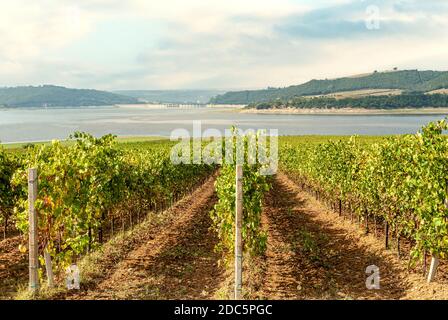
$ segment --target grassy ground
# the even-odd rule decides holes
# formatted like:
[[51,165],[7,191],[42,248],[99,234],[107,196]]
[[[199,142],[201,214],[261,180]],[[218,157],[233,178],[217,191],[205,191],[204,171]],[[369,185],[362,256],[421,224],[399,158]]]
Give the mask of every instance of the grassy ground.
[[[166,142],[167,138],[166,137],[152,136],[132,136],[128,137],[118,137],[117,140],[120,145],[126,146],[130,146],[141,143],[150,143],[157,142],[161,141]],[[40,142],[34,142],[12,143],[0,144],[5,149],[12,152],[20,152],[29,146],[36,145],[47,145],[51,144],[51,141],[44,141]],[[68,140],[62,140],[62,143],[69,146],[72,142]]]
[[[317,144],[326,142],[330,140],[347,140],[352,137],[349,135],[343,136],[339,136],[333,135],[335,136],[313,135],[306,135],[302,136],[283,136],[279,138],[279,145],[286,144],[294,145],[301,144]],[[373,136],[362,135],[357,136],[358,142],[369,144],[373,143],[380,142],[385,139],[393,136]]]
[[[302,135],[298,136],[281,136],[279,141],[294,141],[302,143],[304,142],[319,143],[326,141],[330,139],[348,139],[351,137],[348,135],[343,136],[333,135]],[[117,140],[119,144],[132,144],[146,142],[165,142],[169,139],[167,137],[151,136],[145,136],[139,137],[118,137]],[[30,145],[46,145],[51,144],[51,141],[45,141],[43,142],[33,142],[5,144],[1,144],[5,149],[9,150],[20,149]],[[374,142],[382,139],[387,136],[368,136],[362,135],[358,137],[364,141],[370,141]],[[66,140],[61,140],[65,144],[70,144],[70,141]]]
[[[146,137],[118,137],[117,140],[119,146],[125,149],[142,148],[154,146],[154,144],[161,143],[171,143],[175,144],[175,142],[170,142],[167,137],[150,136]],[[284,143],[291,144],[291,145],[307,143],[308,144],[317,144],[325,142],[329,140],[345,140],[350,139],[350,135],[342,136],[306,135],[301,136],[280,136],[279,141],[280,145]],[[27,143],[1,144],[7,151],[15,153],[23,153],[27,147],[33,145],[41,145],[52,144],[48,141],[46,142]],[[362,135],[358,137],[359,141],[369,144],[381,141],[381,140],[390,136],[368,136]],[[61,143],[68,145],[73,142],[65,140]]]

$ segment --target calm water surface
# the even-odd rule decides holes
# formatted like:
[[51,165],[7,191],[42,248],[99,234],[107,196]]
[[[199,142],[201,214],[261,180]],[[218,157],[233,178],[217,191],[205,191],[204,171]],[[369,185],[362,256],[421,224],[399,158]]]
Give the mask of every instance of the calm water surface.
[[0,141],[5,143],[10,142],[36,141],[66,138],[73,131],[84,131],[97,135],[111,133],[121,136],[133,136],[146,135],[169,136],[174,129],[183,128],[192,132],[194,120],[201,120],[202,130],[213,128],[223,131],[233,125],[246,129],[278,129],[280,135],[306,135],[310,134],[325,135],[345,135],[356,134],[375,135],[413,133],[426,123],[444,118],[447,114],[429,115],[277,115],[255,114],[242,114],[223,109],[156,109],[105,107],[88,107],[84,108],[24,109],[0,109]]

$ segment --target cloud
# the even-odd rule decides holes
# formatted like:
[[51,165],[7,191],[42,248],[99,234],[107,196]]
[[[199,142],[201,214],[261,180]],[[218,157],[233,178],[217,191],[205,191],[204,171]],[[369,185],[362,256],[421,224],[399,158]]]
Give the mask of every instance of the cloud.
[[[434,21],[443,16],[443,26],[447,26],[448,5],[435,0],[422,3],[413,1],[356,1],[318,9],[301,14],[290,15],[282,20],[275,27],[276,31],[290,36],[313,39],[356,38],[366,37],[375,38],[388,37],[394,34],[404,35],[417,34],[421,35],[434,30]],[[376,12],[380,27],[376,29],[367,28],[367,23],[375,17]]]
[[[448,5],[445,1],[389,0],[320,0],[311,2],[302,0],[226,0],[167,0],[163,1],[133,0],[80,0],[76,2],[65,0],[43,0],[39,4],[23,0],[0,3],[0,36],[2,43],[0,50],[0,85],[37,84],[50,83],[76,87],[92,87],[101,89],[202,88],[248,88],[297,84],[312,78],[340,76],[396,66],[414,68],[448,69],[448,64],[443,57],[448,54],[446,29],[448,25]],[[372,5],[379,9],[380,30],[368,30],[365,24],[367,7]]]

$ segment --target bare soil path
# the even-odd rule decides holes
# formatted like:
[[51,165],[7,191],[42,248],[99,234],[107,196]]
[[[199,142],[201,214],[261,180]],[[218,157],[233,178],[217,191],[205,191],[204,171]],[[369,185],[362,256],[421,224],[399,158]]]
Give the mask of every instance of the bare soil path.
[[212,178],[191,195],[182,200],[167,212],[172,219],[140,241],[97,285],[75,295],[68,296],[69,299],[207,299],[213,296],[224,276],[224,270],[218,266],[219,257],[214,251],[214,246],[218,242],[214,232],[210,230],[211,222],[209,212],[216,201],[216,196],[214,190],[214,179]]
[[21,285],[26,285],[28,273],[28,262],[27,253],[23,254],[18,250],[19,245],[21,242],[21,236],[15,236],[10,238],[0,241],[0,299],[10,299],[17,290],[17,287]]
[[[273,188],[266,198],[262,221],[268,233],[268,246],[265,259],[263,284],[258,295],[269,299],[423,299],[448,298],[448,284],[437,282],[427,285],[423,277],[407,270],[405,261],[399,260],[394,253],[385,250],[383,242],[372,235],[366,235],[354,224],[338,216],[301,189],[283,173],[278,173],[273,182]],[[371,265],[376,265],[380,271],[380,290],[366,289],[366,268]]]

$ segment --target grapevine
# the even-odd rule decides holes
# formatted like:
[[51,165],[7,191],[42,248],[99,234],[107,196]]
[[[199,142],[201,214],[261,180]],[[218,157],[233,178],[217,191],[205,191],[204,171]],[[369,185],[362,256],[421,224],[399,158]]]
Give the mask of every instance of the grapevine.
[[411,253],[412,262],[422,257],[424,251],[444,259],[448,256],[448,209],[446,205],[448,173],[448,139],[441,133],[448,128],[446,120],[437,122],[428,124],[418,134],[389,137],[377,143],[369,144],[360,143],[357,137],[352,137],[348,140],[330,141],[318,144],[293,144],[287,138],[283,141],[280,158],[282,169],[305,188],[316,193],[336,209],[340,202],[363,221],[371,217],[388,223],[398,239],[405,236],[415,244]]
[[11,189],[19,195],[14,203],[16,224],[17,228],[26,236],[28,229],[27,168],[35,167],[38,171],[38,198],[35,204],[38,212],[38,225],[40,261],[43,266],[43,249],[47,250],[53,258],[54,265],[61,270],[87,252],[98,248],[102,242],[103,228],[115,219],[133,211],[146,212],[153,209],[167,207],[211,173],[213,166],[205,165],[173,165],[169,159],[170,143],[156,144],[148,151],[137,148],[118,148],[114,135],[108,135],[98,138],[85,133],[75,133],[71,138],[72,142],[67,146],[56,140],[50,145],[35,146],[22,156],[22,164],[11,177]]
[[232,159],[226,159],[222,165],[220,170],[220,174],[215,183],[218,201],[211,213],[212,220],[220,241],[216,249],[226,255],[232,253],[234,249],[235,234],[234,230],[235,226],[235,188],[236,156],[237,152],[236,148],[238,139],[242,139],[244,148],[243,175],[243,216],[242,235],[244,251],[248,252],[253,255],[260,255],[266,250],[267,236],[261,227],[261,219],[262,205],[264,193],[270,189],[270,184],[267,176],[261,174],[260,170],[263,165],[254,159],[249,159],[250,155],[248,152],[249,143],[254,143],[258,137],[247,135],[241,136],[236,129],[233,129],[233,133],[231,137],[226,139],[224,143],[230,143],[234,150]]

